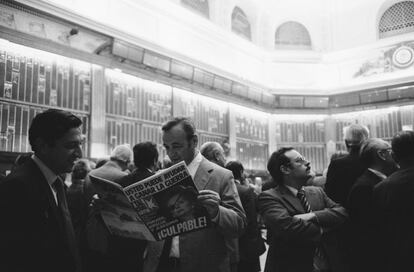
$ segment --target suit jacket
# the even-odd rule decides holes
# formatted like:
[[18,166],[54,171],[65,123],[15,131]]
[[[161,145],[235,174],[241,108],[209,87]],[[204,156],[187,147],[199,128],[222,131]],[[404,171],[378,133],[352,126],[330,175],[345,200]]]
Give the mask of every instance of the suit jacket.
[[375,211],[373,207],[373,190],[375,185],[382,181],[382,178],[367,169],[357,180],[353,186],[348,197],[348,209],[350,217],[349,226],[350,224],[350,236],[352,248],[351,255],[351,259],[352,271],[368,271],[378,271],[377,263],[378,254],[377,249],[381,246],[376,241],[378,240],[377,225],[375,221]]
[[412,201],[414,193],[414,167],[399,170],[391,175],[386,179],[375,186],[373,194],[374,203],[375,207],[378,211],[377,225],[380,231],[380,236],[376,237],[382,242],[382,254],[376,259],[385,261],[382,265],[385,271],[407,271],[412,265],[412,261],[414,258],[414,219],[414,206]]
[[[219,209],[218,220],[212,227],[205,229],[180,235],[179,238],[180,262],[180,272],[230,272],[230,263],[229,256],[225,241],[227,239],[237,238],[244,229],[245,223],[245,216],[231,171],[209,162],[204,156],[194,177],[194,182],[198,190],[210,189],[220,194],[221,200]],[[144,272],[156,271],[159,263],[164,242],[159,242],[149,243],[147,256],[144,266]]]
[[350,190],[358,177],[367,169],[363,164],[359,158],[358,154],[351,153],[344,157],[334,160],[332,160],[328,168],[327,177],[325,186],[326,194],[334,201],[346,207],[347,207],[347,201]]
[[0,213],[1,217],[0,232],[0,271],[42,271],[47,272],[58,271],[73,272],[81,268],[76,265],[75,258],[70,251],[64,229],[64,224],[50,187],[41,171],[33,160],[29,160],[8,176],[0,185]]
[[253,189],[248,186],[246,186],[236,183],[237,188],[241,201],[241,202],[246,214],[247,223],[245,232],[240,236],[239,241],[239,249],[240,261],[259,262],[259,257],[258,250],[261,245],[261,242],[263,247],[265,242],[261,239],[260,232],[258,225],[257,210],[256,212],[257,202],[257,197]]
[[[306,213],[299,199],[285,186],[281,185],[261,193],[258,201],[259,209],[269,233],[271,232],[269,244],[269,249],[266,262],[265,272],[309,272],[313,271],[313,261],[316,247],[322,242],[333,272],[341,269],[342,264],[339,263],[334,241],[326,234],[344,223],[347,217],[347,213],[343,207],[329,199],[321,188],[312,186],[305,187],[306,196],[312,210],[318,219],[314,222],[306,221],[292,217],[295,215]],[[323,230],[324,236],[322,241],[321,228]]]
[[[112,235],[108,232],[101,218],[96,219],[96,215],[92,214],[90,216],[90,220],[97,220],[100,225],[99,227],[104,229],[102,240],[107,240],[107,249],[105,253],[101,254],[92,250],[89,251],[89,261],[87,265],[88,272],[99,271],[99,272],[112,271],[116,271],[133,272],[142,271],[143,261],[143,255],[146,245],[146,241]],[[138,169],[133,172],[134,173],[128,174],[115,165],[114,162],[109,161],[101,167],[95,170],[91,171],[91,174],[100,177],[113,181],[124,187],[150,176],[154,174],[145,169]]]

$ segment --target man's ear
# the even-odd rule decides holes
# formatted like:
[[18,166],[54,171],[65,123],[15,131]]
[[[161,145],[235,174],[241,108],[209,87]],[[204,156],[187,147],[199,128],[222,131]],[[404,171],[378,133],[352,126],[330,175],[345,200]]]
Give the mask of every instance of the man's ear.
[[379,158],[384,161],[386,160],[386,158],[384,154],[381,150],[378,150],[376,153]]
[[281,172],[284,174],[289,174],[290,172],[290,168],[289,167],[285,165],[281,165],[280,168]]
[[195,134],[194,134],[191,139],[191,141],[194,147],[196,148],[198,144],[198,136]]

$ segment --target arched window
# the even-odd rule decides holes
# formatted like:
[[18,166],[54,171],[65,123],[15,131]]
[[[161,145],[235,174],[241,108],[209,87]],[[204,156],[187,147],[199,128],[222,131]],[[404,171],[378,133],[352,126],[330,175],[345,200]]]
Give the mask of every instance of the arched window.
[[297,22],[290,21],[285,23],[278,27],[275,36],[275,48],[280,49],[307,49],[307,50],[311,49],[311,41],[310,36],[306,28],[301,24]]
[[243,11],[238,7],[235,7],[232,13],[232,31],[241,36],[249,40],[251,40],[251,27],[247,17]]
[[403,1],[393,5],[385,11],[380,20],[378,30],[380,39],[414,31],[414,1]]
[[208,0],[181,0],[181,2],[184,6],[188,7],[193,10],[201,14],[207,18],[209,18],[209,5]]

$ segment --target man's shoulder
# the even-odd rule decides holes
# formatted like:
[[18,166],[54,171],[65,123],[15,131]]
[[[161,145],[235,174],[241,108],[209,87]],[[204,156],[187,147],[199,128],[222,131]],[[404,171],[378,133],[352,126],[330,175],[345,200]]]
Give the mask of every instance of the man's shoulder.
[[199,167],[205,170],[209,173],[213,175],[221,175],[219,176],[226,175],[232,175],[232,172],[229,170],[216,164],[211,162],[208,160],[204,158],[203,159],[201,162]]
[[323,189],[321,187],[317,186],[309,185],[311,186],[307,186],[303,187],[306,192],[310,193],[319,194],[323,194]]
[[29,189],[35,185],[34,181],[43,177],[40,170],[37,166],[33,161],[29,161],[20,166],[7,176],[3,180],[0,184],[0,188],[3,190],[14,189],[21,189],[26,187]]

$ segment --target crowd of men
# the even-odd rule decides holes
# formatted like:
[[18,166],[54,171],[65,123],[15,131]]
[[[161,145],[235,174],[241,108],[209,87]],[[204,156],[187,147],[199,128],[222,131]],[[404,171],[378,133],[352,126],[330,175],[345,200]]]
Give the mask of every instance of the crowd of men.
[[[203,206],[212,222],[211,227],[182,234],[156,242],[117,236],[109,233],[99,213],[105,200],[97,194],[89,178],[90,175],[113,181],[124,187],[155,174],[158,169],[160,160],[156,145],[150,142],[137,143],[132,150],[127,144],[114,147],[108,160],[98,161],[94,167],[88,160],[82,159],[82,145],[84,140],[81,131],[82,121],[70,112],[51,109],[36,115],[30,126],[28,139],[34,153],[22,159],[7,177],[0,182],[0,271],[61,271],[74,272],[83,271],[226,272],[261,272],[259,256],[266,251],[260,228],[263,224],[267,230],[266,241],[269,245],[264,272],[406,271],[414,254],[414,223],[411,199],[414,187],[414,131],[402,131],[393,137],[391,144],[381,139],[370,138],[368,129],[360,124],[350,125],[345,134],[345,142],[349,153],[332,161],[328,167],[326,183],[322,186],[308,186],[313,176],[310,163],[293,147],[283,147],[272,153],[268,161],[267,168],[273,181],[263,192],[246,182],[243,165],[238,161],[226,161],[225,151],[218,142],[206,142],[198,149],[198,139],[195,126],[189,118],[174,118],[162,126],[162,140],[169,159],[161,158],[165,165],[171,165],[184,161],[198,191],[197,201]],[[70,187],[66,188],[65,179],[66,173],[72,173]]]

